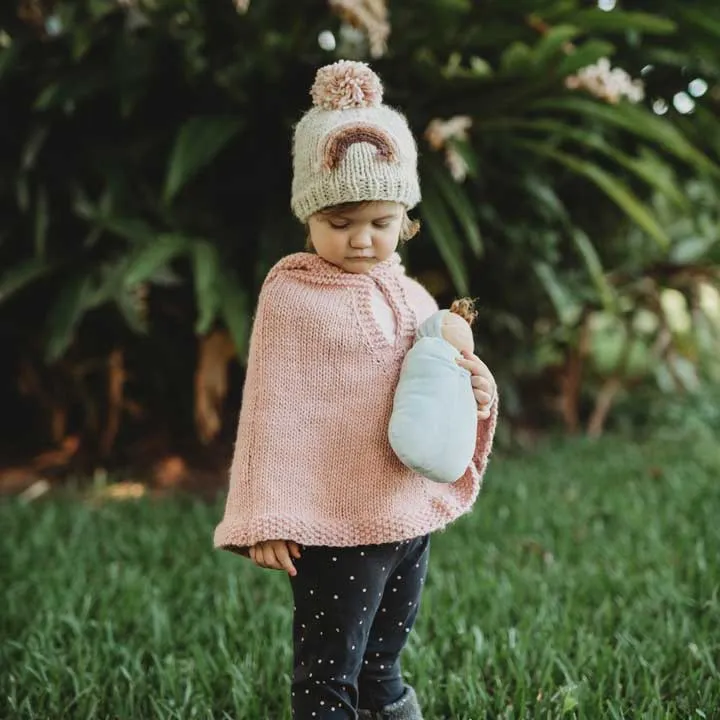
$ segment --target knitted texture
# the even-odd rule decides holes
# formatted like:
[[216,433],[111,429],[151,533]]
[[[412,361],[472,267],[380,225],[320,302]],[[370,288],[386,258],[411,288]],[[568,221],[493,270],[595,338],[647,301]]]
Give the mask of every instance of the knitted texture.
[[292,210],[302,223],[315,212],[326,207],[354,201],[386,200],[398,202],[410,209],[420,201],[420,190],[417,172],[417,147],[404,115],[381,103],[382,87],[379,79],[364,62],[340,61],[319,70],[311,92],[315,104],[297,124],[294,136],[293,153]]
[[[470,509],[476,498],[491,449],[497,417],[497,407],[489,420],[478,423],[477,445],[472,464],[458,482],[441,486],[407,469],[392,452],[386,435],[402,361],[412,344],[419,323],[438,309],[434,299],[416,282],[406,277],[397,254],[365,274],[349,274],[313,254],[299,253],[284,258],[271,270],[262,288],[251,339],[246,380],[224,516],[215,531],[214,546],[247,554],[247,547],[268,539],[293,540],[304,545],[347,546],[407,540],[439,529]],[[384,295],[397,318],[396,340],[389,341],[372,313],[372,292],[376,286]]]

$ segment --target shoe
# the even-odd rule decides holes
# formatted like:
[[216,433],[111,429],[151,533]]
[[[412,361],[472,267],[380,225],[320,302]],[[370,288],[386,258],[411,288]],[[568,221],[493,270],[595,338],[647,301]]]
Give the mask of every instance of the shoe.
[[412,687],[406,687],[405,692],[401,698],[395,702],[389,705],[384,707],[382,711],[376,712],[362,709],[358,710],[358,720],[423,720],[421,711],[415,691]]

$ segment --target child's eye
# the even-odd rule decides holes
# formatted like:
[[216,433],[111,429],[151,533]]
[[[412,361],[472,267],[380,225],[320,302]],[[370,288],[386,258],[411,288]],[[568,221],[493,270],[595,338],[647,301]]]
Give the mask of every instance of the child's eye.
[[339,230],[346,229],[350,225],[347,223],[341,223],[329,222],[330,226],[334,229]]
[[376,228],[383,229],[389,227],[390,223],[386,221],[382,221],[384,222],[373,222],[373,224]]

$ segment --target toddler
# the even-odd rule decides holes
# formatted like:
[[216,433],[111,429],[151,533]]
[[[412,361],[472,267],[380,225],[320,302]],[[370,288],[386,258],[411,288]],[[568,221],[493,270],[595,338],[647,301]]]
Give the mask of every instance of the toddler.
[[291,706],[295,720],[343,720],[347,719],[418,720],[422,717],[417,695],[401,678],[400,655],[416,618],[428,564],[429,536],[469,510],[475,501],[491,448],[497,417],[496,387],[491,373],[474,354],[458,357],[458,364],[468,370],[478,407],[477,442],[473,461],[457,482],[439,485],[403,466],[390,447],[387,431],[402,362],[414,340],[418,325],[439,308],[426,290],[406,275],[395,248],[415,230],[406,212],[420,201],[416,145],[403,115],[382,104],[382,83],[365,63],[341,61],[319,70],[311,92],[314,104],[297,125],[294,133],[292,211],[307,226],[311,251],[289,255],[273,267],[262,286],[252,333],[243,399],[224,516],[215,532],[215,546],[245,555],[259,566],[288,572],[294,598]]

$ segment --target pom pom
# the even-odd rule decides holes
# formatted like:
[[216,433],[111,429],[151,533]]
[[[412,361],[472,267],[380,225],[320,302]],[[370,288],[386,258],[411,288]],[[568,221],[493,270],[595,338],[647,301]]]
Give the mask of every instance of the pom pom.
[[366,63],[354,61],[341,60],[318,70],[315,80],[310,93],[315,106],[328,110],[343,110],[352,108],[375,107],[381,105],[383,90],[379,77],[369,67]]

